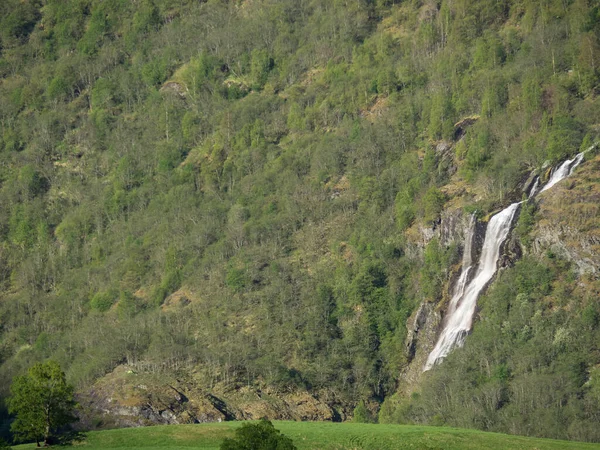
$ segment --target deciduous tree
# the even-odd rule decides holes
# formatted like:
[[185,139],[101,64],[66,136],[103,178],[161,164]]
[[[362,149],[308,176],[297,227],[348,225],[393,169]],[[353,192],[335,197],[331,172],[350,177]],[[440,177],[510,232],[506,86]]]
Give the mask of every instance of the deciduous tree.
[[46,444],[65,426],[77,420],[73,413],[76,404],[73,396],[74,388],[66,382],[66,376],[57,362],[50,361],[36,364],[29,369],[26,375],[15,377],[10,389],[11,395],[8,400],[9,412],[17,416],[11,426],[11,430],[16,434],[18,440],[35,440],[39,448],[41,439]]

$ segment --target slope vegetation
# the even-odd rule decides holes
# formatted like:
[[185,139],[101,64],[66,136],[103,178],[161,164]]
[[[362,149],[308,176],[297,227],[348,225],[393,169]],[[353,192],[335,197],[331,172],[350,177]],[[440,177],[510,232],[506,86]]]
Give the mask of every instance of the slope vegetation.
[[[248,399],[260,399],[269,417],[301,417],[283,407],[271,408],[261,396],[309,396],[322,416],[345,420],[362,399],[373,416],[385,399],[382,420],[448,424],[544,436],[597,440],[599,339],[598,268],[593,259],[586,270],[572,271],[567,254],[545,251],[554,244],[535,235],[540,216],[532,205],[513,238],[514,260],[523,252],[526,261],[505,272],[482,306],[482,325],[468,341],[490,358],[470,358],[469,346],[423,384],[422,394],[408,398],[402,377],[413,355],[406,351],[407,320],[423,302],[442,310],[462,255],[460,226],[444,234],[440,219],[477,212],[483,217],[521,195],[521,185],[532,170],[545,168],[591,144],[599,133],[600,7],[588,0],[291,1],[7,0],[0,3],[0,394],[6,395],[11,378],[37,360],[57,359],[80,392],[89,396],[88,423],[101,423],[92,385],[115,369],[181,381],[176,389],[200,392],[222,411],[236,410],[241,417],[253,417]],[[598,222],[597,209],[586,208],[578,225],[583,235]],[[167,422],[175,406],[168,402],[156,414]],[[539,359],[541,343],[553,349]],[[128,392],[124,398],[159,395]],[[177,421],[206,420],[192,414]],[[575,345],[583,328],[586,345]],[[458,386],[448,394],[437,385]],[[229,392],[230,406],[219,399]]]

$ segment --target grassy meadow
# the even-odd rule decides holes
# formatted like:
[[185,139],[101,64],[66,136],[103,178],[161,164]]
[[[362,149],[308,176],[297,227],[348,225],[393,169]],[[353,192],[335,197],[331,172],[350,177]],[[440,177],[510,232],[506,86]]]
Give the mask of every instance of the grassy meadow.
[[[462,429],[439,427],[319,422],[297,422],[277,421],[273,424],[284,434],[292,438],[298,449],[421,449],[425,450],[480,449],[524,450],[551,449],[600,449],[600,445],[594,444],[524,437]],[[195,448],[200,449],[218,449],[222,440],[233,435],[234,431],[243,422],[218,423],[195,425],[161,426],[112,430],[88,433],[86,440],[75,445],[86,450],[105,449],[122,449],[133,450],[145,448],[155,448],[174,450]],[[26,444],[15,447],[21,449],[35,448],[35,444]]]

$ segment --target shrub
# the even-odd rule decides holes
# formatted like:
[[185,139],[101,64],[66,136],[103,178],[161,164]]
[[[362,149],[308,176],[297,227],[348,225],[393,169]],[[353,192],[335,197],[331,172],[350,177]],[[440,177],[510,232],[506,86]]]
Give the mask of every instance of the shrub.
[[366,407],[362,399],[358,404],[353,411],[353,422],[358,423],[373,423],[374,421],[373,417],[370,411]]
[[118,293],[113,290],[109,290],[107,291],[101,291],[96,293],[92,298],[90,302],[90,306],[94,309],[100,312],[105,312],[109,310],[114,303],[117,297],[118,297]]
[[221,445],[219,450],[295,450],[296,448],[291,439],[279,432],[270,421],[264,419],[255,424],[243,424],[235,433],[235,438],[231,439],[225,439]]

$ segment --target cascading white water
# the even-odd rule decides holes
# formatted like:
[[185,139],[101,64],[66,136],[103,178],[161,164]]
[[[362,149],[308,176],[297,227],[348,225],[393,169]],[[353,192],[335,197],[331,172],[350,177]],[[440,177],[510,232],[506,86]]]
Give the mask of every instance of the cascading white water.
[[448,315],[451,315],[455,310],[458,302],[463,295],[466,287],[473,264],[472,257],[472,245],[475,234],[476,224],[477,223],[475,214],[473,214],[470,219],[468,227],[465,234],[465,242],[461,267],[462,267],[461,273],[456,283],[453,295],[448,308]]
[[536,178],[534,184],[528,196],[528,199],[530,199],[536,195],[539,188],[539,184],[540,180],[539,176],[537,177]]
[[564,161],[557,169],[553,171],[549,180],[546,185],[542,188],[541,192],[543,192],[550,188],[572,173],[575,168],[581,163],[584,157],[584,152],[583,152],[576,155],[573,159]]
[[447,355],[456,345],[462,345],[466,335],[470,330],[478,296],[491,279],[495,273],[501,245],[509,233],[511,224],[520,202],[511,205],[492,217],[488,225],[480,259],[476,274],[472,281],[467,285],[461,298],[456,300],[457,306],[448,319],[435,347],[428,357],[424,370],[428,370]]
[[[445,325],[433,350],[429,355],[423,371],[427,371],[446,357],[453,348],[462,345],[466,336],[471,328],[477,301],[479,295],[495,274],[500,253],[500,248],[507,237],[516,212],[521,202],[512,204],[491,218],[487,228],[481,255],[474,278],[466,285],[469,273],[472,269],[472,260],[465,260],[468,245],[468,254],[470,259],[472,236],[467,235],[465,246],[465,255],[463,259],[462,271],[449,306]],[[594,144],[586,151],[578,154],[572,159],[564,162],[553,172],[549,180],[538,193],[542,193],[573,173],[574,169],[582,162],[586,152],[594,148],[598,144]],[[539,188],[539,177],[533,186],[528,198],[535,197]]]

